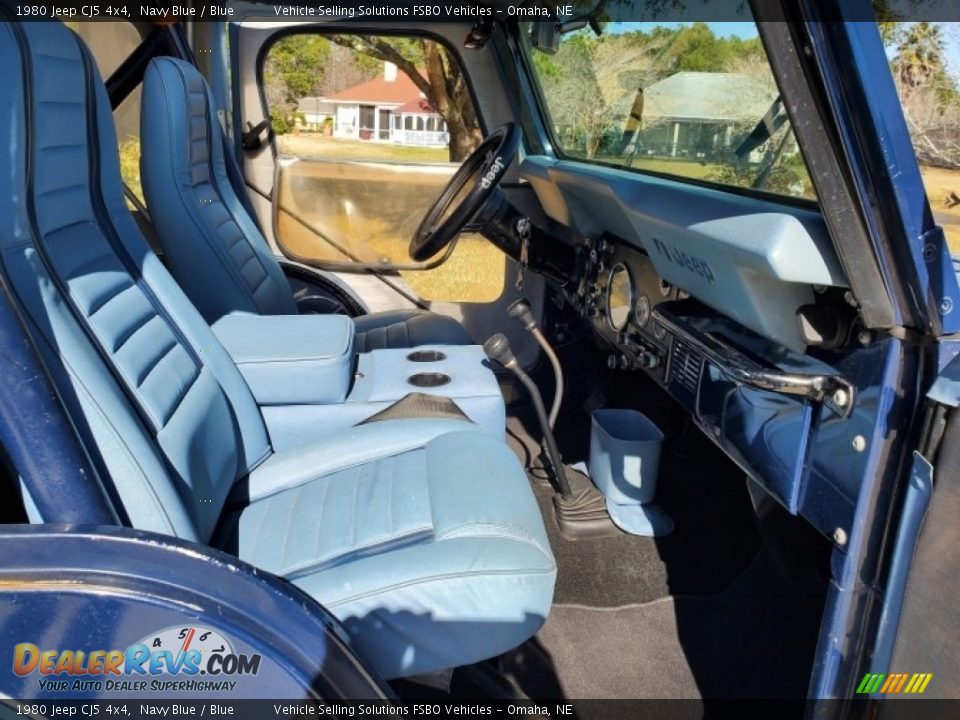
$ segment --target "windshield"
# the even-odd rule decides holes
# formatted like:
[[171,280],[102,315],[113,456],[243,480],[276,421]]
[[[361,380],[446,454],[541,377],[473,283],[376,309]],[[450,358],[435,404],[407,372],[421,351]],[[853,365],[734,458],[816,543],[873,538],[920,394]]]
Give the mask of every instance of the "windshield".
[[601,35],[588,26],[563,35],[554,54],[535,49],[531,40],[532,23],[523,29],[531,65],[538,81],[559,153],[570,157],[790,196],[814,199],[814,191],[754,23],[600,22]]

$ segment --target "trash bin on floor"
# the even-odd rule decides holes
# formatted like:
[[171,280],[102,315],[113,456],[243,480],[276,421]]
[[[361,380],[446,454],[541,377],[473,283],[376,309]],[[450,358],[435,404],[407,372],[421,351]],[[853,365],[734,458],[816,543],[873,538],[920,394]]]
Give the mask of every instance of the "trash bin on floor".
[[653,422],[640,412],[629,409],[605,409],[593,411],[592,417],[589,474],[594,483],[606,498],[608,511],[615,524],[626,532],[639,535],[656,536],[668,534],[673,528],[672,520],[653,502],[656,492],[660,453],[663,435]]

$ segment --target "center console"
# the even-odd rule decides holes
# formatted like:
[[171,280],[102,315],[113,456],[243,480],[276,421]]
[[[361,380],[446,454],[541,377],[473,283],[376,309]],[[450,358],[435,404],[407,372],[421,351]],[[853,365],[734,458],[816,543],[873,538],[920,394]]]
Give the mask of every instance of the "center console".
[[505,404],[497,381],[480,346],[438,346],[412,349],[390,349],[376,350],[358,355],[353,385],[343,402],[330,404],[308,404],[260,407],[275,448],[296,445],[316,436],[351,427],[388,408],[412,393],[421,393],[450,399],[470,420],[501,439],[505,433]]
[[[499,438],[505,435],[505,405],[499,385],[481,346],[423,346],[411,349],[384,349],[358,354],[353,352],[353,324],[347,317],[331,315],[276,316],[231,315],[214,324],[213,329],[235,362],[257,401],[275,450],[279,451],[310,442],[320,436],[357,425],[415,393],[449,400],[470,420]],[[428,403],[409,403],[403,417],[417,417],[420,410],[427,412]]]

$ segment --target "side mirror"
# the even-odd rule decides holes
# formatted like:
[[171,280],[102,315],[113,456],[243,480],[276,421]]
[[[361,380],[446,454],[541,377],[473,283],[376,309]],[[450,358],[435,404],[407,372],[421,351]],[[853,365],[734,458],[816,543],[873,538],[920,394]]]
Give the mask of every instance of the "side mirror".
[[560,44],[560,35],[557,24],[552,21],[531,23],[531,42],[533,47],[539,51],[548,54],[553,55],[558,52]]

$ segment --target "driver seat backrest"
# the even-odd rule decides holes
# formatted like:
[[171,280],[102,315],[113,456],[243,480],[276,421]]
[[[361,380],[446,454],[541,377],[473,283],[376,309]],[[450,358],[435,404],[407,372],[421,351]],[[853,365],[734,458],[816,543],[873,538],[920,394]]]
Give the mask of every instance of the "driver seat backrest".
[[[210,324],[231,313],[247,312],[265,315],[299,314],[291,288],[270,246],[230,183],[223,143],[215,137],[220,131],[207,81],[193,65],[173,57],[157,57],[150,62],[145,73],[141,107],[141,179],[146,200],[171,273]],[[453,318],[430,312],[406,309],[371,313],[355,318],[355,348],[359,353],[382,348],[403,348],[431,344],[465,345],[474,343],[466,329]]]
[[191,64],[174,58],[163,57],[152,60],[145,74],[142,102],[141,140],[142,144],[141,178],[154,223],[172,273],[206,319],[211,322],[233,311],[268,315],[298,314],[288,281],[260,231],[238,199],[228,179],[222,141],[217,143],[215,133],[220,132],[205,79]]
[[39,348],[81,433],[99,456],[93,461],[112,481],[116,498],[131,525],[208,543],[233,485],[273,453],[259,410],[239,371],[204,321],[150,249],[125,205],[110,103],[92,57],[75,34],[59,22],[0,24],[0,95],[13,101],[0,118],[0,132],[10,140],[10,154],[0,170],[0,245],[4,271],[24,309]]

